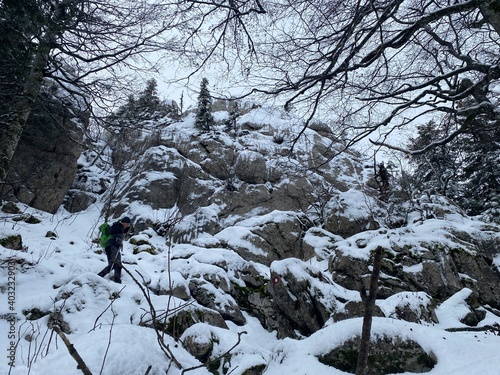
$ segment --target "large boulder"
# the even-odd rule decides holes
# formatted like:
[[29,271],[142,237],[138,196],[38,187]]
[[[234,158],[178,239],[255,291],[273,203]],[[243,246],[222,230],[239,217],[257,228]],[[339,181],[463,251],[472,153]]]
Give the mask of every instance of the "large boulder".
[[262,184],[268,181],[266,162],[265,158],[259,153],[254,151],[247,151],[242,152],[238,154],[235,165],[235,176],[240,179],[240,180],[250,184]]
[[303,260],[310,259],[314,254],[314,250],[303,238],[310,225],[304,215],[285,211],[287,212],[275,212],[255,218],[244,220],[231,227],[222,230],[218,233],[215,236],[223,246],[233,250],[245,259],[250,260],[269,265],[275,260],[290,258],[297,258]]
[[[375,375],[393,373],[426,373],[431,371],[437,362],[436,356],[432,353],[426,352],[417,342],[399,337],[385,336],[376,336],[370,343],[370,351],[368,356],[367,367],[364,373],[367,375]],[[319,358],[320,362],[348,373],[356,373],[360,337],[348,340],[341,346],[323,355]]]
[[373,209],[376,205],[374,199],[368,196],[363,192],[357,189],[352,188],[347,191],[342,192],[335,196],[327,203],[328,211],[328,215],[326,215],[324,227],[326,230],[344,237],[349,237],[358,233],[369,230],[376,229],[380,227],[373,215]]

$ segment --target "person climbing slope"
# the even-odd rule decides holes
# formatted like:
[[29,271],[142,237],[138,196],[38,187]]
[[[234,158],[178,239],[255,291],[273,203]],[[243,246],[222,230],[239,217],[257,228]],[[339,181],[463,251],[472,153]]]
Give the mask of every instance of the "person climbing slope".
[[114,270],[113,281],[117,283],[121,283],[121,273],[122,269],[121,260],[121,253],[120,251],[123,245],[124,236],[129,231],[131,223],[131,219],[126,216],[111,225],[109,229],[109,238],[105,245],[105,252],[107,257],[108,265],[103,270],[98,273],[99,276],[103,277],[113,270]]

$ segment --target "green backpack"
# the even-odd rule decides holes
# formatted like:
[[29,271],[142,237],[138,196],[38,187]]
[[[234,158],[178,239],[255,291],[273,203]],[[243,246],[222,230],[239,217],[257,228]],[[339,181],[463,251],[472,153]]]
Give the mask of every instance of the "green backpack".
[[108,223],[104,223],[100,225],[98,229],[100,234],[99,243],[103,249],[104,248],[105,248],[107,244],[107,243],[112,236],[110,234],[110,226]]

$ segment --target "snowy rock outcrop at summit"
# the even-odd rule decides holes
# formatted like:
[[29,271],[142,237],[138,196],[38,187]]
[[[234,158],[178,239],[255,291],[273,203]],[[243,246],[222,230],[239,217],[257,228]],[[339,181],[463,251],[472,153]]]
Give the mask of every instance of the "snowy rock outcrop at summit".
[[[423,196],[396,202],[382,201],[373,183],[373,160],[355,151],[346,151],[342,141],[334,138],[323,123],[314,123],[297,139],[303,123],[288,113],[266,106],[245,106],[235,128],[228,130],[225,124],[229,114],[225,109],[214,113],[216,124],[208,133],[197,130],[193,113],[180,119],[167,118],[151,121],[134,130],[116,129],[117,142],[110,136],[84,151],[78,160],[78,173],[63,206],[53,215],[16,203],[22,211],[4,211],[6,224],[0,230],[2,263],[14,257],[21,271],[17,273],[19,319],[38,327],[38,335],[57,321],[96,374],[111,341],[104,374],[144,374],[148,365],[153,365],[152,373],[180,374],[182,370],[199,366],[192,374],[209,374],[208,365],[212,373],[279,375],[307,366],[308,374],[344,374],[352,369],[337,358],[348,358],[359,337],[364,306],[360,291],[368,288],[375,249],[384,249],[374,321],[374,353],[388,362],[390,353],[400,372],[425,372],[432,375],[467,374],[458,345],[469,345],[471,355],[494,353],[495,328],[500,322],[500,226],[464,215],[449,201],[439,196]],[[133,219],[133,232],[123,248],[123,286],[94,274],[104,265],[102,250],[91,241],[106,210],[113,221],[127,215]],[[33,373],[57,373],[56,368],[77,368],[63,346],[58,348],[41,339],[35,344],[47,349],[48,356],[30,362],[20,362],[13,375],[33,367]],[[156,332],[162,332],[179,369],[158,346]],[[13,249],[6,240],[21,234],[22,244]],[[26,350],[36,343],[20,337],[19,348]],[[466,336],[469,329],[482,337]]]

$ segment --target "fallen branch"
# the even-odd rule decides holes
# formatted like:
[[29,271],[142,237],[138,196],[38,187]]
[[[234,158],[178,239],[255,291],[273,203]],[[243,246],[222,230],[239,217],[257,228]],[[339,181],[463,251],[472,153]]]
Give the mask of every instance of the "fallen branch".
[[476,332],[491,331],[497,334],[498,335],[500,335],[500,325],[496,324],[494,325],[487,325],[479,327],[467,327],[449,328],[445,329],[446,331],[451,332]]
[[88,368],[86,364],[81,357],[77,351],[62,331],[58,325],[53,325],[52,328],[61,338],[63,342],[67,348],[70,354],[75,360],[77,362],[78,366],[77,368],[81,370],[84,375],[92,375],[92,373]]

